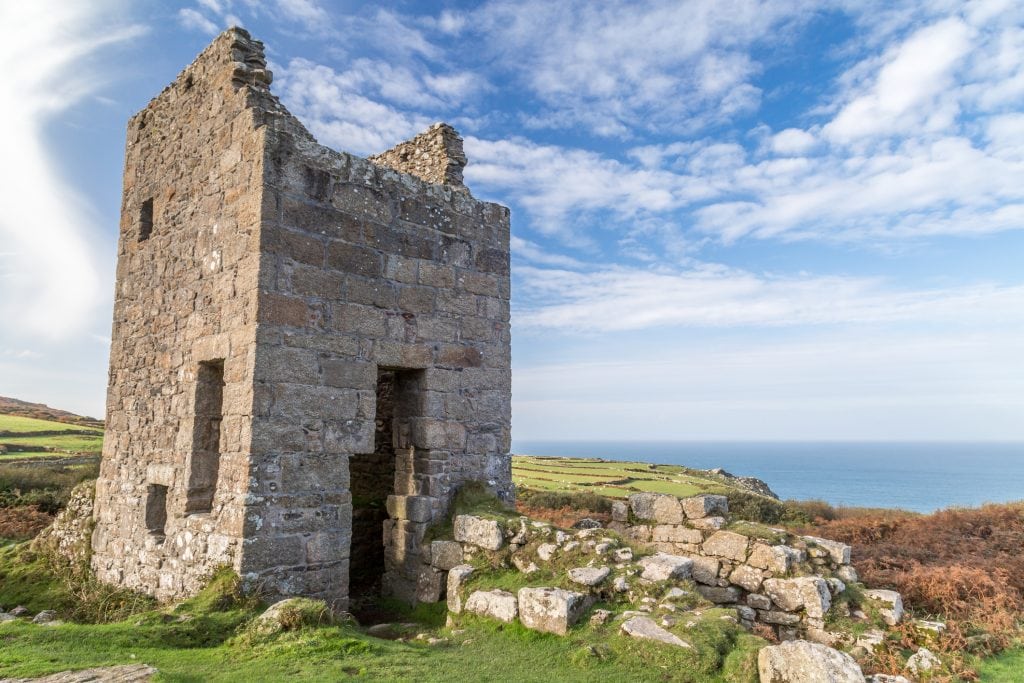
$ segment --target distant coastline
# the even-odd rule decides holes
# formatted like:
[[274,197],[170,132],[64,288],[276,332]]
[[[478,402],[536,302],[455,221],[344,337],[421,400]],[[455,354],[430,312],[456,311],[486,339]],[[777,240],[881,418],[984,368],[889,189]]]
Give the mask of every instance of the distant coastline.
[[1024,500],[1024,442],[846,442],[604,441],[561,441],[515,440],[511,446],[514,454],[604,458],[611,460],[632,460],[663,464],[675,464],[702,469],[723,468],[735,475],[757,477],[766,481],[783,499],[822,499],[834,505],[899,508],[925,513],[952,506],[975,507],[984,503]]

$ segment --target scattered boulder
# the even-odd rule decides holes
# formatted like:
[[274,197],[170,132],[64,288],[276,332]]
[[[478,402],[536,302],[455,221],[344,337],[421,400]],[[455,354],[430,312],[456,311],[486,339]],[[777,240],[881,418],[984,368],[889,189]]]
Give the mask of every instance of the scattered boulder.
[[902,619],[904,611],[901,595],[897,591],[876,589],[864,591],[864,595],[869,599],[879,603],[879,612],[884,622],[889,626],[893,626],[899,623]]
[[618,522],[628,522],[629,518],[629,507],[627,503],[622,501],[615,501],[612,503],[611,516],[613,521]]
[[618,562],[628,562],[633,560],[633,552],[631,548],[625,547],[627,548],[620,548],[615,550],[612,555],[613,559]]
[[454,535],[456,541],[470,544],[486,550],[497,551],[504,545],[504,538],[499,522],[469,515],[457,515],[454,521]]
[[333,623],[333,617],[325,602],[301,597],[292,597],[275,602],[253,621],[253,627],[256,632],[262,635],[268,635],[284,631],[295,630],[305,626],[312,626]]
[[589,622],[592,625],[602,625],[608,622],[613,613],[609,610],[603,609],[595,609],[591,615]]
[[683,579],[690,578],[693,565],[693,560],[689,558],[662,553],[658,553],[651,556],[641,558],[638,563],[642,569],[641,578],[651,581],[663,581],[671,579]]
[[838,567],[834,573],[836,577],[842,580],[848,584],[857,583],[859,579],[856,569],[851,565],[843,565]]
[[39,624],[46,624],[55,621],[57,617],[56,611],[52,610],[43,610],[37,614],[32,620],[32,623]]
[[416,595],[417,601],[423,603],[435,603],[441,601],[443,595],[445,590],[446,576],[445,572],[428,565],[424,565],[420,570],[417,578]]
[[941,667],[942,662],[933,652],[921,646],[915,654],[910,656],[907,661],[907,669],[916,676],[919,676],[925,672]]
[[761,683],[865,683],[865,678],[860,667],[851,656],[827,646],[802,640],[793,640],[774,646],[763,647],[758,654],[758,670]]
[[604,581],[610,573],[609,567],[584,567],[580,568],[569,569],[568,573],[570,580],[578,584],[589,587],[596,586]]
[[588,605],[588,601],[585,595],[576,592],[553,588],[521,588],[518,593],[519,618],[523,625],[533,630],[563,635],[567,633],[569,628],[579,620]]
[[708,601],[718,604],[729,604],[739,602],[741,595],[740,590],[732,586],[726,587],[697,585],[697,592]]
[[476,591],[471,594],[464,605],[465,611],[507,622],[514,622],[518,614],[517,599],[514,594],[498,589],[487,591]]
[[537,556],[543,561],[547,562],[553,557],[558,548],[557,544],[551,543],[545,543],[537,546]]
[[620,628],[622,632],[634,638],[654,641],[685,648],[693,648],[690,644],[660,626],[647,616],[635,616],[624,621]]

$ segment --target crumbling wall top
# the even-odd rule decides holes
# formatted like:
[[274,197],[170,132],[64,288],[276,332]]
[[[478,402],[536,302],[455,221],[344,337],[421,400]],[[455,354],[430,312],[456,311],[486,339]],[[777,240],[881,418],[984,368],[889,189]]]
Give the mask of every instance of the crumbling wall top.
[[448,185],[454,189],[469,192],[463,183],[463,170],[467,163],[463,148],[463,140],[456,130],[446,123],[436,123],[423,133],[382,153],[368,157],[371,162],[414,176],[431,183]]

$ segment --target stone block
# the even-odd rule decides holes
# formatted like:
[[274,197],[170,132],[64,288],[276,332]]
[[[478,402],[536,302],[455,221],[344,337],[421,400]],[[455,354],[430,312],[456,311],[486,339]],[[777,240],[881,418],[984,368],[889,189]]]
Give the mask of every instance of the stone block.
[[526,588],[518,590],[518,600],[519,618],[523,625],[533,630],[562,635],[566,635],[570,627],[577,623],[585,611],[589,602],[584,594],[555,588]]
[[804,536],[803,539],[807,542],[816,546],[825,551],[832,562],[838,565],[842,565],[849,564],[851,560],[851,546],[839,542],[812,536]]
[[604,581],[610,573],[609,567],[583,567],[568,570],[568,575],[571,582],[588,587],[593,587],[598,585]]
[[772,546],[762,543],[755,542],[752,549],[747,564],[777,574],[786,574],[790,569],[793,558],[790,547],[780,545]]
[[474,568],[470,565],[457,565],[447,572],[446,593],[447,607],[449,611],[456,614],[461,613],[463,604],[460,591],[462,584],[474,573]]
[[436,568],[442,570],[449,570],[461,564],[463,559],[463,549],[461,544],[454,541],[436,540],[431,542],[430,547],[431,565]]
[[725,496],[719,495],[701,495],[687,498],[681,500],[683,511],[688,519],[697,519],[714,516],[723,516],[728,514],[728,500]]
[[737,533],[726,531],[717,531],[704,541],[702,548],[705,554],[741,562],[745,561],[747,557],[748,538]]
[[833,683],[865,683],[865,678],[858,664],[850,655],[822,645],[799,640],[795,640],[778,645],[763,647],[758,654],[758,669],[760,680],[767,683],[807,683],[811,681],[819,681]]
[[433,498],[425,496],[388,495],[386,502],[386,508],[389,515],[392,519],[398,519],[416,522],[430,522],[433,514]]
[[894,626],[902,620],[904,612],[903,603],[900,593],[890,590],[873,589],[864,591],[864,596],[878,605],[880,614],[884,622],[890,626]]
[[629,495],[629,504],[635,517],[642,520],[652,521],[662,524],[680,524],[683,519],[682,507],[678,498],[670,495],[644,492]]
[[685,579],[690,578],[694,561],[690,558],[661,553],[641,558],[636,562],[642,569],[641,578],[651,581],[664,581],[674,579]]
[[655,542],[661,542],[680,543],[696,545],[703,541],[703,536],[700,531],[679,525],[655,525],[652,530],[652,540]]
[[488,550],[495,551],[500,549],[504,543],[504,536],[498,521],[467,515],[457,515],[454,522],[454,536],[456,541],[473,545]]
[[760,588],[763,578],[762,572],[758,569],[747,565],[740,565],[731,572],[728,578],[731,583],[740,587],[749,592],[756,592]]
[[465,611],[507,622],[514,622],[518,615],[517,597],[506,591],[495,589],[488,591],[476,591],[471,594],[464,605]]
[[718,604],[728,604],[740,602],[741,594],[739,589],[732,587],[713,586],[697,585],[697,592],[708,601]]
[[622,501],[613,501],[611,514],[612,516],[612,520],[618,522],[628,522],[629,512],[629,508],[628,504]]
[[430,566],[425,565],[420,570],[417,581],[416,596],[418,602],[423,603],[435,603],[440,601],[444,595],[447,577],[447,573]]
[[712,586],[716,585],[721,564],[719,560],[709,557],[695,556],[691,558],[693,562],[692,573],[693,580],[699,583]]
[[766,579],[763,584],[763,592],[770,597],[773,603],[783,610],[789,612],[796,611],[802,608],[806,611],[807,616],[814,618],[823,618],[831,605],[831,595],[826,582],[819,577],[801,577],[788,579]]

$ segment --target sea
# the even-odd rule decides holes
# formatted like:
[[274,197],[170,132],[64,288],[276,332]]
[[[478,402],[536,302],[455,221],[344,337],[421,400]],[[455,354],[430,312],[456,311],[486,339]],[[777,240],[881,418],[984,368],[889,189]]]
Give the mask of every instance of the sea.
[[1024,443],[990,442],[712,442],[514,441],[511,447],[514,454],[604,458],[610,460],[682,465],[700,469],[722,468],[735,475],[756,477],[765,481],[782,499],[823,500],[834,505],[903,509],[925,513],[950,507],[973,507],[989,502],[1024,501]]

